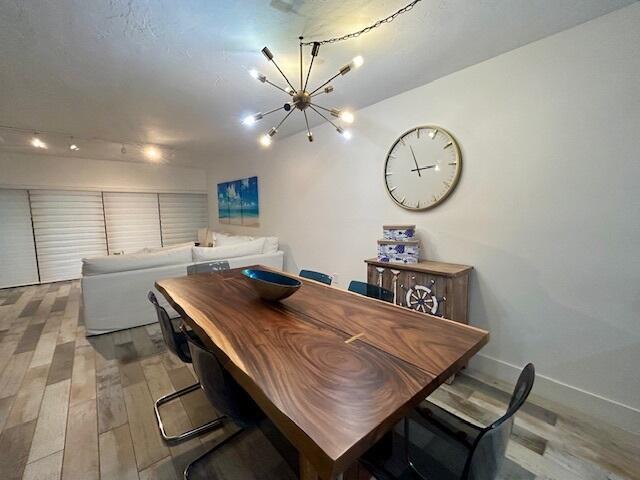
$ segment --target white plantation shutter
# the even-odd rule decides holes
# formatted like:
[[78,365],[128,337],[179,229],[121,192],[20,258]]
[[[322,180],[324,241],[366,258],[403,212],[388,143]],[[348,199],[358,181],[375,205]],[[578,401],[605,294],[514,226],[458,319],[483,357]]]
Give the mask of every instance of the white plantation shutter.
[[79,278],[81,274],[81,258],[100,256],[107,254],[101,192],[95,192],[38,190],[30,191],[33,223],[41,282],[48,282]]
[[154,193],[118,193],[104,192],[104,209],[109,250],[111,253],[123,251],[127,253],[133,253],[146,247],[161,247],[158,195]]
[[24,190],[18,190],[0,189],[0,288],[39,283],[30,213],[28,192]]
[[162,238],[164,246],[188,242],[197,240],[197,229],[208,227],[208,217],[207,194],[159,194],[161,226],[162,230]]

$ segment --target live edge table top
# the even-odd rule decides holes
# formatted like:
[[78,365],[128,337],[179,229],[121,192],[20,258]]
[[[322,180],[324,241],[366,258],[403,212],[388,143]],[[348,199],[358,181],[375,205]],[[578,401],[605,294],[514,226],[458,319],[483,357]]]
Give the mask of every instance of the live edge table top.
[[302,278],[303,286],[292,296],[278,303],[265,302],[259,298],[239,268],[227,271],[160,280],[155,285],[203,340],[222,354],[226,367],[323,479],[329,479],[342,472],[390,429],[405,413],[428,395],[488,342],[488,332],[473,327],[419,313]]

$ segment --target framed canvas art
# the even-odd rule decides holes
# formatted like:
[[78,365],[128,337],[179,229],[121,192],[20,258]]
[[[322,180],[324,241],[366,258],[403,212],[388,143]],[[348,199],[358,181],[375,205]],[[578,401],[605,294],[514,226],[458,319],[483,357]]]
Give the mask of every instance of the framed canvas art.
[[219,223],[225,224],[251,226],[259,227],[259,208],[258,177],[255,176],[232,181],[219,183],[217,187]]

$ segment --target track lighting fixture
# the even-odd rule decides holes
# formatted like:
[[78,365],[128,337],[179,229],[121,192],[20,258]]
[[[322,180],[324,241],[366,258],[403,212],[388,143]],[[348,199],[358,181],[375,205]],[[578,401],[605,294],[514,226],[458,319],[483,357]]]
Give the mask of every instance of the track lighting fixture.
[[80,149],[79,147],[74,141],[73,137],[72,136],[70,137],[69,150],[73,151],[77,151]]
[[42,149],[46,149],[48,148],[47,144],[40,139],[37,132],[35,132],[34,135],[31,140],[31,145],[36,148]]

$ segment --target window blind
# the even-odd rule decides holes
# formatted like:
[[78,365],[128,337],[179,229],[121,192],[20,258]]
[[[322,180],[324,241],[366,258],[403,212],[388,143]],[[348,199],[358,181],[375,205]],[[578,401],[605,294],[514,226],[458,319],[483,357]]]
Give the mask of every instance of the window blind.
[[159,194],[160,213],[163,245],[167,246],[197,240],[197,229],[208,227],[208,219],[207,194]]
[[161,247],[161,241],[158,196],[154,193],[118,193],[104,192],[104,211],[106,223],[107,239],[110,253],[118,252],[133,253],[147,247]]
[[101,192],[37,190],[30,191],[33,227],[36,243],[41,282],[48,282],[79,278],[81,274],[81,259],[85,257],[101,256],[107,253]]
[[30,212],[28,192],[26,190],[0,189],[0,288],[38,283],[39,281]]

